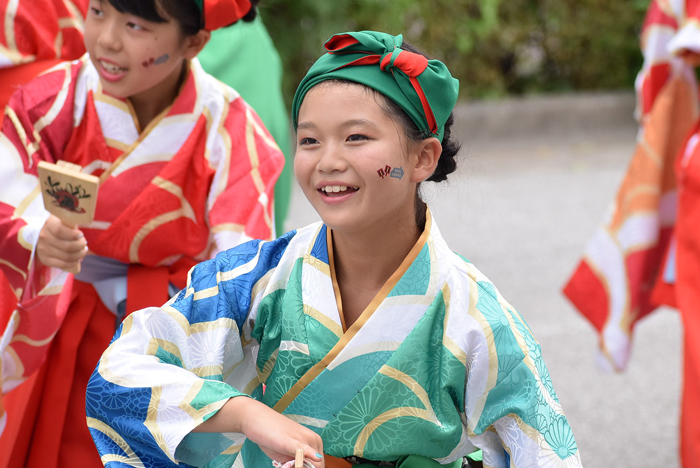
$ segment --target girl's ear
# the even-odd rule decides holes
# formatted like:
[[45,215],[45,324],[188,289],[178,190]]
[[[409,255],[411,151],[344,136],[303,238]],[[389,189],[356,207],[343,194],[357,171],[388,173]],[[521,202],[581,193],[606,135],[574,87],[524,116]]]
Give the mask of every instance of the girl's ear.
[[206,30],[202,29],[195,34],[190,36],[185,36],[185,41],[183,54],[184,58],[190,60],[197,56],[199,52],[203,49],[208,42],[211,36],[211,32]]
[[417,157],[413,171],[411,181],[416,183],[424,181],[433,174],[437,166],[442,150],[442,146],[439,140],[434,137],[430,137],[419,142],[416,149]]

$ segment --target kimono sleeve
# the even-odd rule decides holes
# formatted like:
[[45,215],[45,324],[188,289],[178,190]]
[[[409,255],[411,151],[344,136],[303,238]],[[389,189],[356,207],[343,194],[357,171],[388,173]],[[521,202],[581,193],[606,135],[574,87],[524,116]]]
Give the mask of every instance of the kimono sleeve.
[[285,164],[284,156],[279,148],[252,108],[239,97],[231,103],[224,125],[225,134],[223,151],[226,155],[220,159],[209,200],[209,221],[215,245],[214,252],[222,251],[252,239],[272,239],[275,233],[274,218],[274,186]]
[[39,77],[23,87],[13,95],[6,109],[0,134],[0,187],[0,269],[6,276],[18,296],[26,287],[40,230],[49,214],[44,208],[36,170],[39,160],[54,162],[60,158],[66,143],[72,132],[73,86],[71,78],[77,73],[80,65],[65,63]]
[[232,397],[246,396],[245,387],[255,388],[252,394],[260,398],[259,383],[248,385],[249,376],[241,379],[241,374],[252,368],[252,381],[257,377],[254,366],[250,366],[253,351],[243,345],[241,335],[245,322],[257,313],[253,295],[254,286],[277,264],[288,239],[281,238],[273,242],[252,241],[218,255],[215,259],[201,263],[191,270],[186,288],[162,307],[144,309],[127,317],[102,357],[88,384],[86,399],[88,426],[105,466],[117,466],[123,463],[133,466],[175,466],[180,463],[202,466],[222,454],[244,436],[237,434],[189,434],[192,430],[212,416]]
[[[676,76],[680,76],[690,82],[694,82],[694,72],[679,56],[685,50],[694,50],[700,53],[700,32],[697,21],[689,21],[686,25],[679,24],[680,19],[669,3],[656,0],[652,0],[647,11],[642,29],[640,45],[644,58],[644,62],[635,82],[635,88],[637,96],[637,103],[636,116],[640,123],[644,124],[663,88]],[[695,11],[694,15],[699,16],[700,11]]]
[[679,55],[686,51],[690,51],[700,55],[700,2],[694,1],[686,2],[687,11],[682,23],[679,26],[678,30],[668,46],[670,52],[675,55]]
[[554,390],[549,374],[542,358],[540,347],[520,314],[499,297],[494,286],[481,280],[471,293],[479,295],[476,301],[471,300],[470,316],[475,318],[481,330],[472,331],[469,346],[465,403],[465,415],[471,443],[482,449],[484,466],[499,467],[565,467],[572,468],[581,466],[578,448],[571,429]]

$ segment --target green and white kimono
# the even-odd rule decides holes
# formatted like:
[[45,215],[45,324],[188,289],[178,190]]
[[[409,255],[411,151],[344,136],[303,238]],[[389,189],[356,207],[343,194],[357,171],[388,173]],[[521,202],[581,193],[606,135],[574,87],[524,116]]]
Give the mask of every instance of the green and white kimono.
[[338,457],[356,456],[380,462],[415,453],[447,465],[481,447],[485,467],[581,467],[577,444],[553,389],[537,343],[523,318],[502,298],[496,288],[472,264],[450,250],[429,215],[425,231],[402,264],[355,323],[344,332],[334,279],[331,231],[319,223],[289,233],[272,242],[253,241],[222,253],[192,269],[187,288],[163,307],[142,310],[127,318],[102,358],[87,388],[88,424],[105,465],[159,466],[271,467],[269,458],[241,434],[197,434],[190,432],[219,409],[230,397],[253,397],[321,435],[326,453]]

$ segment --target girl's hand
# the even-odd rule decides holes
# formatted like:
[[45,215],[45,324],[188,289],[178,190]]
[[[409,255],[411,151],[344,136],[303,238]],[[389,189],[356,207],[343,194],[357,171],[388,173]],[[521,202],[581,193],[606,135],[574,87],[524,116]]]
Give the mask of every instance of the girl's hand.
[[316,468],[325,468],[323,457],[323,444],[319,435],[301,425],[278,413],[264,404],[244,396],[231,398],[218,413],[195,429],[195,432],[234,432],[243,433],[246,437],[259,446],[264,453],[273,460],[283,463],[294,459],[297,449],[303,449],[305,461]]
[[37,257],[41,263],[48,267],[54,267],[71,272],[76,270],[80,262],[87,254],[87,243],[82,233],[79,229],[66,226],[54,215],[50,215],[40,232],[36,250]]
[[322,456],[323,450],[323,444],[319,435],[312,431],[282,415],[265,405],[254,400],[247,399],[252,402],[244,412],[246,417],[242,420],[241,430],[246,437],[259,446],[267,456],[282,463],[293,460],[298,448],[303,448],[305,460],[317,468],[324,468],[325,464]]

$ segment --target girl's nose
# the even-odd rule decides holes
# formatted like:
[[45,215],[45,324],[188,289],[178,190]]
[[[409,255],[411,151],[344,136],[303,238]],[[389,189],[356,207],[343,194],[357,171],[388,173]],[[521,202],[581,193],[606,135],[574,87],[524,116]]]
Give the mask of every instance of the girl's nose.
[[347,163],[340,150],[336,145],[330,145],[321,151],[320,157],[316,166],[317,170],[324,173],[341,172],[347,169]]
[[97,42],[100,47],[106,50],[119,51],[122,46],[118,25],[116,21],[106,21],[99,33]]

